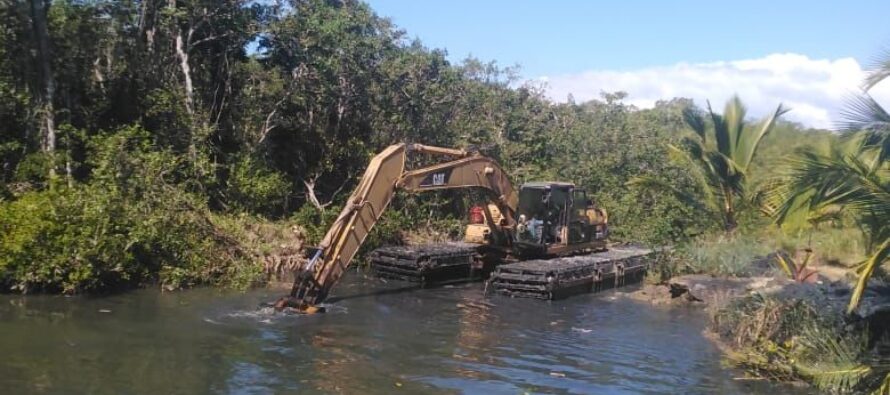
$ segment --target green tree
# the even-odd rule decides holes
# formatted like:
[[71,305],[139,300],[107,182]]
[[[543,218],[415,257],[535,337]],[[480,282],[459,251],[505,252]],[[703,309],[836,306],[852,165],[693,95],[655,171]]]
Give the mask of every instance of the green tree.
[[[150,222],[170,215],[161,204],[179,195],[178,213],[205,217],[223,215],[284,217],[342,203],[372,155],[391,143],[411,142],[460,147],[474,145],[500,161],[517,184],[529,180],[562,179],[580,184],[610,213],[616,239],[658,242],[682,239],[709,227],[694,206],[676,196],[626,185],[633,177],[646,176],[692,194],[700,189],[687,169],[669,160],[667,144],[678,145],[688,99],[674,99],[645,110],[623,103],[624,93],[604,94],[600,101],[553,103],[539,85],[520,82],[516,68],[471,58],[453,64],[444,50],[425,47],[359,0],[292,0],[269,2],[243,0],[89,1],[0,1],[0,121],[0,207],[23,230],[30,217],[42,219],[33,230],[53,239],[44,242],[28,234],[6,244],[26,246],[5,265],[24,276],[36,270],[85,269],[65,248],[84,249],[95,240],[96,275],[114,275],[110,262],[123,261],[133,264],[125,271],[135,277],[151,277],[161,256],[131,252],[151,260],[121,258],[120,238],[142,234],[152,242],[131,244],[179,255],[195,244],[220,245],[212,240],[217,229],[200,227],[188,244],[176,244],[189,232],[153,234]],[[462,218],[474,196],[451,191],[400,198],[393,203],[388,237],[396,237],[402,223],[446,227]],[[117,280],[88,285],[49,276],[37,288],[51,289],[67,281],[71,290],[99,289]],[[110,144],[139,129],[139,150]],[[111,211],[120,232],[92,233]],[[182,275],[205,264],[197,248],[193,266],[171,270]],[[47,182],[50,168],[66,175],[65,183]],[[129,194],[119,188],[138,191],[141,184],[158,193]],[[107,150],[95,150],[96,141],[109,142]],[[799,135],[799,127],[789,127],[791,139]],[[101,158],[120,149],[114,161]],[[47,139],[50,125],[56,138]]]
[[709,103],[707,115],[710,122],[706,122],[705,115],[693,107],[688,107],[683,113],[686,124],[695,132],[695,136],[684,138],[678,147],[672,144],[669,148],[678,159],[693,164],[692,168],[701,185],[702,196],[697,196],[684,192],[665,182],[647,177],[636,178],[632,183],[640,185],[646,185],[671,191],[685,200],[695,202],[709,211],[719,213],[725,230],[732,233],[738,226],[738,206],[749,197],[748,178],[749,169],[761,141],[772,130],[780,116],[789,111],[780,104],[772,114],[758,127],[752,127],[745,122],[746,108],[738,96],[733,96],[727,103],[722,115],[714,112]]
[[270,25],[269,32],[259,41],[264,63],[278,74],[275,88],[281,92],[266,105],[268,122],[260,138],[266,144],[264,148],[276,166],[295,180],[295,189],[302,190],[305,200],[321,208],[329,204],[335,193],[354,180],[377,147],[373,147],[372,116],[373,86],[381,79],[379,66],[396,47],[397,33],[388,21],[377,17],[366,4],[356,1],[333,2],[318,0],[294,0],[289,3],[294,12],[286,13]]

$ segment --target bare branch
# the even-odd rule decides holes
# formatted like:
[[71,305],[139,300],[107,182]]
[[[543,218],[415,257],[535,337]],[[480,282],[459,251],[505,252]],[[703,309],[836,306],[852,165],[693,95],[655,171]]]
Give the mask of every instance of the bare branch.
[[318,174],[311,178],[302,180],[306,189],[306,196],[308,200],[313,206],[322,211],[333,203],[336,197],[346,186],[351,178],[351,174],[347,174],[347,177],[344,178],[344,182],[333,192],[329,200],[325,203],[321,203],[315,191],[316,183],[320,175]]
[[257,143],[257,145],[261,145],[267,137],[268,135],[277,125],[271,124],[272,119],[275,115],[279,107],[283,102],[286,98],[281,98],[273,107],[273,109],[267,116],[264,123],[260,138]]
[[191,51],[197,46],[204,43],[216,40],[233,35],[233,32],[229,32],[217,35],[214,35],[197,40],[198,41],[191,42],[191,36],[194,30],[190,30],[189,35],[188,41],[190,42],[188,46],[188,50]]

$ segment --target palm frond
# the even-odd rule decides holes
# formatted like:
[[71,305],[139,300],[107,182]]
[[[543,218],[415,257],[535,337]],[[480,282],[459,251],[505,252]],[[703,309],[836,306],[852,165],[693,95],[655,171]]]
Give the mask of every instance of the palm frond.
[[719,183],[722,187],[726,187],[734,193],[740,196],[744,196],[745,192],[745,172],[731,158],[716,151],[707,151],[706,156],[707,161],[715,173],[715,178],[719,179]]
[[793,278],[794,274],[793,275],[792,267],[784,257],[782,253],[778,253],[776,256],[776,260],[779,266],[782,270],[789,278]]
[[759,145],[763,139],[775,126],[779,118],[791,110],[780,103],[775,111],[765,120],[758,131],[750,133],[742,133],[739,137],[734,154],[734,159],[741,168],[746,170],[752,161]]
[[871,256],[858,267],[856,271],[858,276],[857,281],[850,299],[847,310],[848,314],[853,312],[858,307],[869,281],[876,268],[886,262],[890,257],[890,239],[886,239],[882,244]]
[[669,152],[675,154],[680,153],[684,159],[695,163],[705,160],[704,155],[706,148],[700,141],[690,138],[683,138],[680,142],[679,146],[672,145],[668,145]]
[[761,211],[766,217],[774,218],[776,223],[780,225],[790,225],[796,229],[799,228],[809,221],[811,215],[803,208],[807,203],[808,195],[800,196],[792,196],[789,186],[792,183],[789,177],[780,175],[762,182],[758,185],[755,193],[751,194],[751,203]]
[[860,358],[867,347],[867,338],[863,336],[839,336],[834,333],[827,333],[822,327],[815,324],[810,324],[802,329],[799,339],[801,348],[801,355],[795,366],[798,371],[812,380],[816,387],[825,390],[839,393],[852,391],[860,382],[873,372],[873,368],[860,362]]
[[836,126],[845,138],[861,137],[861,147],[867,149],[875,149],[879,151],[877,162],[883,162],[890,158],[890,114],[868,94],[863,94],[852,97],[840,115],[842,119]]
[[715,139],[717,144],[717,148],[719,152],[727,156],[731,155],[730,139],[727,126],[723,116],[714,112],[709,101],[708,104],[708,112],[712,120],[714,129]]
[[726,103],[723,115],[729,140],[729,147],[730,151],[728,155],[735,161],[738,161],[738,157],[736,157],[738,142],[745,130],[745,118],[747,110],[743,103],[737,95],[733,95],[733,97]]
[[809,152],[798,153],[797,157],[789,161],[789,171],[787,189],[782,191],[785,200],[777,209],[777,222],[781,224],[792,211],[803,209],[813,212],[817,212],[829,206],[836,205],[844,206],[861,214],[868,213],[890,219],[890,181],[883,175],[857,158],[834,150],[831,154],[825,155]]
[[853,364],[849,365],[839,366],[833,369],[820,371],[815,370],[804,373],[811,377],[817,388],[834,392],[849,392],[864,378],[873,371],[869,366],[860,364]]
[[719,172],[719,168],[712,159],[713,151],[706,148],[702,142],[691,138],[683,138],[678,146],[672,145],[668,145],[669,154],[671,159],[678,164],[691,164],[698,174],[704,178],[707,185],[712,188],[720,187],[723,175]]
[[768,217],[773,217],[777,214],[779,206],[787,199],[787,190],[786,186],[787,180],[779,177],[776,177],[766,180],[757,185],[755,192],[750,195],[750,202]]
[[716,176],[714,170],[709,161],[705,158],[703,145],[697,141],[690,139],[684,139],[682,142],[682,148],[672,145],[668,145],[668,150],[671,160],[680,165],[692,165],[692,169],[691,173],[698,184],[700,190],[706,206],[711,206],[716,207],[715,191],[719,187],[720,181]]
[[871,393],[873,395],[890,395],[890,373],[887,374],[881,383],[880,386]]
[[865,90],[869,90],[882,81],[890,76],[890,50],[886,50],[877,56],[865,80],[863,87]]
[[683,116],[684,120],[689,127],[699,136],[703,144],[707,142],[706,135],[706,127],[704,119],[699,111],[694,107],[690,106],[683,109]]

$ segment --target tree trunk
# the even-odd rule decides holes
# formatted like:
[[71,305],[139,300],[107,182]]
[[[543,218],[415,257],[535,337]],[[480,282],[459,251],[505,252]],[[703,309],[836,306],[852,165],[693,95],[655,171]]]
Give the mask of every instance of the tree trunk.
[[[41,110],[39,127],[41,148],[45,153],[51,154],[55,151],[56,137],[53,103],[54,99],[55,87],[50,60],[49,36],[47,22],[47,16],[49,1],[41,0],[30,0],[32,26],[34,30],[37,47],[37,62],[39,66],[39,74],[41,91],[39,95]],[[51,165],[50,174],[54,174],[54,170]]]
[[185,106],[187,111],[190,116],[194,116],[194,93],[193,82],[191,76],[191,71],[189,63],[189,56],[185,49],[183,41],[182,33],[177,29],[175,40],[175,49],[184,81],[185,95]]
[[324,211],[326,207],[331,205],[336,197],[346,186],[351,178],[351,175],[348,174],[345,178],[343,183],[332,193],[329,202],[323,203],[319,200],[315,190],[317,180],[319,176],[317,175],[309,179],[304,179],[302,180],[306,188],[306,196],[310,204],[320,211]]
[[733,233],[738,225],[735,216],[733,196],[732,192],[728,187],[723,187],[724,211],[724,221],[725,231],[728,233]]
[[[175,51],[181,73],[183,74],[183,80],[185,91],[185,106],[188,114],[192,116],[194,112],[194,107],[193,103],[194,93],[193,83],[191,75],[187,46],[184,42],[182,30],[179,25],[178,21],[174,20],[172,29],[174,37]],[[173,12],[176,8],[176,0],[168,0],[168,8]]]
[[[183,79],[183,83],[185,92],[184,105],[188,114],[189,138],[188,154],[192,164],[197,164],[197,155],[196,132],[194,104],[194,89],[189,60],[188,49],[189,44],[184,41],[182,29],[179,25],[178,20],[174,20],[172,30],[174,37],[174,47],[175,53]],[[175,10],[176,6],[176,0],[168,0],[168,6],[171,10]],[[192,35],[190,31],[189,37]]]
[[320,211],[324,211],[326,205],[323,205],[319,200],[315,192],[315,178],[307,180],[304,178],[303,182],[306,188],[306,195],[309,202],[311,204]]

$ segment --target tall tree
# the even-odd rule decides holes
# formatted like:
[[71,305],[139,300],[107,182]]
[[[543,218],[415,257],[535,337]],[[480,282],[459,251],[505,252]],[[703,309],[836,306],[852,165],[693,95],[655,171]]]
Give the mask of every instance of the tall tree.
[[[53,155],[56,144],[56,133],[54,107],[55,82],[52,70],[49,31],[47,21],[47,15],[51,0],[30,0],[31,21],[35,39],[36,55],[35,61],[39,70],[39,80],[35,85],[39,87],[38,106],[40,112],[39,123],[41,149],[46,153]],[[54,170],[51,165],[49,173],[53,174]]]
[[261,48],[266,54],[262,62],[276,70],[283,85],[279,97],[270,98],[265,108],[269,115],[266,130],[274,130],[272,134],[264,133],[262,140],[277,166],[290,174],[292,179],[297,180],[308,201],[321,207],[363,167],[369,156],[377,148],[369,144],[373,141],[372,122],[372,88],[382,79],[379,66],[396,46],[395,38],[400,34],[392,28],[389,22],[376,16],[366,4],[356,1],[292,0],[291,5],[293,11],[271,25],[270,30],[261,40]]

